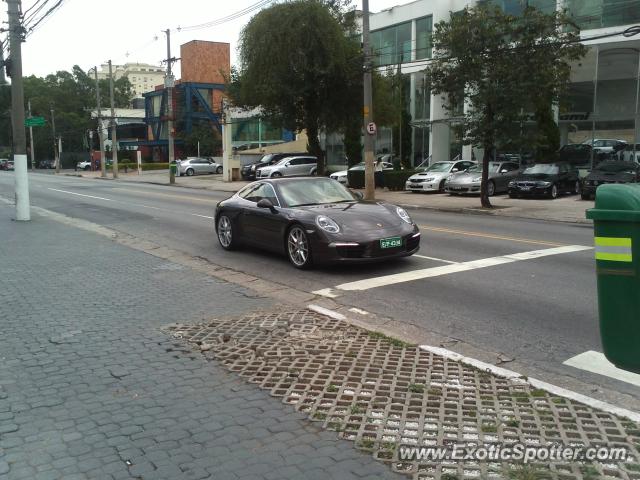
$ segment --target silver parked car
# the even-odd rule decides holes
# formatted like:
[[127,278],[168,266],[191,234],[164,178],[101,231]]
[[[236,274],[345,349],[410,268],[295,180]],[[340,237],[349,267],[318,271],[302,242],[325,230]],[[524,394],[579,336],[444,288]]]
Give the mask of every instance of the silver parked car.
[[[482,165],[478,164],[471,167],[465,171],[456,173],[450,176],[445,184],[445,191],[450,194],[479,194],[481,189]],[[507,192],[509,182],[515,178],[520,172],[520,168],[518,164],[513,162],[490,162],[489,167],[487,189],[487,194],[491,196],[497,193]]]
[[190,176],[200,174],[221,174],[223,171],[223,165],[215,162],[209,158],[197,157],[190,157],[185,160],[178,161],[178,168],[180,175],[185,175]]
[[405,190],[416,192],[432,191],[440,192],[444,191],[445,182],[451,174],[465,170],[476,164],[473,161],[465,160],[459,161],[446,161],[433,163],[423,171],[415,174],[408,178],[405,185]]
[[304,176],[315,175],[317,171],[317,158],[314,156],[294,156],[284,158],[272,166],[262,167],[256,171],[256,178],[270,178],[288,176]]

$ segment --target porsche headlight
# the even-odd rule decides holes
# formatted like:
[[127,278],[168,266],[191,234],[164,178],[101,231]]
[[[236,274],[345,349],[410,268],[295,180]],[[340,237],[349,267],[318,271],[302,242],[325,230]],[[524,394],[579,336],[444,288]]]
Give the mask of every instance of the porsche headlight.
[[255,171],[256,169],[256,165],[252,165],[251,167],[251,171]]
[[514,181],[510,181],[508,185],[510,187],[514,187],[516,184],[516,182]]
[[315,220],[318,227],[330,233],[337,233],[341,230],[337,223],[330,218],[326,216],[322,215],[318,215]]
[[477,177],[472,179],[472,183],[481,182],[482,178],[481,177]]
[[397,207],[396,211],[398,215],[403,220],[407,223],[411,224],[413,223],[409,215],[403,208]]

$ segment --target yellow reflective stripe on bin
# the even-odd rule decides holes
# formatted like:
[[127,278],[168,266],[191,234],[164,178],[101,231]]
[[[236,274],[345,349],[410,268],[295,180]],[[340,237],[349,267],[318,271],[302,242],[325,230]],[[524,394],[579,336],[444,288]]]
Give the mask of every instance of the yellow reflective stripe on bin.
[[625,262],[632,262],[632,238],[595,237],[595,258],[598,260]]

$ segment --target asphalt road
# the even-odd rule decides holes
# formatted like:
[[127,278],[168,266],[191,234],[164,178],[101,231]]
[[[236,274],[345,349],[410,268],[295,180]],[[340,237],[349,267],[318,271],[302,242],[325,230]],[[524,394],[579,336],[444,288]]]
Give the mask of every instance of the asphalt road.
[[[528,367],[524,373],[544,379],[567,378],[566,387],[572,378],[593,385],[607,400],[612,398],[604,392],[620,394],[640,406],[640,387],[612,378],[564,365],[563,361],[586,351],[601,351],[598,329],[595,269],[592,250],[579,248],[593,246],[593,232],[590,226],[479,215],[465,215],[416,210],[410,212],[423,231],[420,255],[384,264],[331,267],[302,272],[293,268],[286,259],[268,253],[246,249],[236,252],[225,252],[218,244],[213,231],[213,215],[216,202],[227,197],[228,193],[144,184],[39,174],[30,174],[32,204],[77,218],[86,220],[207,259],[215,263],[310,292],[327,291],[342,303],[417,326],[426,331],[457,339],[486,351],[500,353]],[[565,247],[576,246],[575,250],[531,259],[521,255],[510,263],[484,261],[507,255]],[[449,266],[481,259],[471,270],[456,273],[427,271],[418,279],[404,278],[426,269]],[[0,196],[13,198],[13,174],[0,171]],[[384,286],[374,286],[378,279],[392,274],[400,276],[383,279]]]

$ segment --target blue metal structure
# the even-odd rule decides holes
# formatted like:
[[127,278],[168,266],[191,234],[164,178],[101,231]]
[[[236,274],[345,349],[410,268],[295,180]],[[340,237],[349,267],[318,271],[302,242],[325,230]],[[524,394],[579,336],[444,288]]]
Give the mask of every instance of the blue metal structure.
[[[175,110],[175,126],[181,125],[183,131],[188,134],[192,132],[194,122],[205,121],[211,122],[216,129],[221,132],[221,112],[215,111],[206,99],[201,90],[206,90],[208,98],[213,98],[212,92],[216,90],[223,91],[225,84],[186,82],[177,84],[174,88]],[[145,101],[145,122],[150,128],[150,138],[138,144],[152,146],[166,146],[168,143],[166,139],[161,139],[162,125],[166,122],[167,102],[167,88],[143,94]],[[161,97],[159,109],[155,110],[154,101],[157,97]],[[181,139],[176,139],[176,144],[182,143]]]

